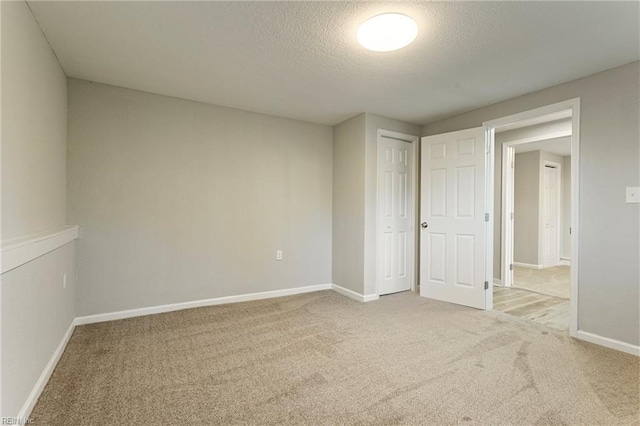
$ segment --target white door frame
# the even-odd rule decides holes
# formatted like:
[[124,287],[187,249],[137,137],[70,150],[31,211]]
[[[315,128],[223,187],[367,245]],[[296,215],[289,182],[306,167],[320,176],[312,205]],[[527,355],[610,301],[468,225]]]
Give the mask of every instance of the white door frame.
[[[562,214],[562,164],[554,161],[544,160],[541,167],[551,166],[556,169],[556,216],[556,251],[557,263],[553,266],[558,266],[560,263],[561,239],[561,226],[560,226]],[[543,203],[541,202],[539,206],[539,253],[538,255],[540,264],[544,265],[543,257],[545,240],[543,212]],[[540,188],[542,188],[544,176],[540,175]]]
[[[483,123],[486,129],[487,139],[492,153],[495,146],[495,129],[505,125],[547,114],[571,109],[572,113],[571,158],[571,224],[572,228],[571,241],[571,268],[570,309],[570,335],[577,338],[578,326],[578,303],[579,281],[578,273],[579,269],[578,245],[579,239],[579,192],[580,116],[580,98],[575,98],[527,111],[488,121]],[[493,181],[494,170],[492,166],[487,172],[487,176]],[[487,190],[493,198],[494,189],[492,184]],[[493,280],[489,280],[490,291],[492,290]],[[504,208],[502,218],[506,218]],[[491,255],[486,257],[493,257],[490,250]]]
[[513,271],[511,266],[514,262],[514,221],[514,185],[515,171],[514,167],[515,157],[515,147],[518,143],[518,141],[503,143],[502,154],[502,182],[501,233],[501,284],[506,287],[512,286],[513,280]]
[[491,127],[483,123],[485,130],[485,228],[486,235],[485,240],[485,310],[493,310],[493,264],[494,240],[493,236],[494,222],[494,185],[495,141],[495,127]]
[[380,295],[379,286],[380,275],[378,266],[379,262],[379,251],[381,243],[379,237],[381,226],[381,219],[379,213],[379,178],[378,174],[381,164],[381,138],[384,137],[399,140],[407,143],[411,145],[411,154],[413,158],[413,165],[409,179],[413,186],[411,206],[408,210],[410,215],[410,222],[412,226],[409,233],[411,240],[409,245],[411,252],[407,254],[407,258],[411,263],[409,268],[410,272],[411,291],[417,291],[416,283],[418,259],[417,258],[418,254],[416,232],[418,228],[417,220],[418,216],[417,213],[419,188],[417,180],[418,160],[418,148],[420,137],[382,129],[378,129],[377,134],[377,154],[376,177],[376,225],[375,250],[376,256],[375,279],[375,291],[376,295]]

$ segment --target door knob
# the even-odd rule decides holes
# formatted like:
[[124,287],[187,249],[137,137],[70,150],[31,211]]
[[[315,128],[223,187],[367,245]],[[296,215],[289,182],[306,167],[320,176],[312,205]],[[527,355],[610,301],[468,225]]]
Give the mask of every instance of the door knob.
[[425,229],[428,227],[428,223],[426,222],[422,222],[421,225],[422,228]]

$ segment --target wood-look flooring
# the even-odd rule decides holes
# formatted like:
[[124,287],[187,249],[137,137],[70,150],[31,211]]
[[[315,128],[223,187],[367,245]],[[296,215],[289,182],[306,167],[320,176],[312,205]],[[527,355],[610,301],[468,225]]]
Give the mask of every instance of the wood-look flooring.
[[494,286],[494,309],[513,316],[533,321],[558,330],[568,331],[569,327],[569,300],[557,297],[526,290],[510,287],[504,287]]
[[566,299],[570,298],[570,266],[558,266],[541,269],[534,269],[515,266],[513,275],[514,287],[547,295],[554,296]]

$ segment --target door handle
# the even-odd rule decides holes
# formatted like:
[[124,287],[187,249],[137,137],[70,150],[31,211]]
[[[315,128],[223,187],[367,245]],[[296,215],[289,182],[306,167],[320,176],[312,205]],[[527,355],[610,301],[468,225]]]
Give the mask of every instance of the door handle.
[[422,222],[421,225],[422,228],[425,229],[428,227],[428,223],[426,222]]

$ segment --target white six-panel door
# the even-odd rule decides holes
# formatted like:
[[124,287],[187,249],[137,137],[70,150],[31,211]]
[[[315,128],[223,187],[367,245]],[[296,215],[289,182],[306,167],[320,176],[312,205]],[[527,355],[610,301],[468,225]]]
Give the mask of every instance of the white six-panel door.
[[411,143],[381,135],[379,144],[378,179],[378,202],[377,269],[378,291],[380,295],[410,290],[413,267],[414,245],[412,214],[414,208],[413,199],[413,152]]
[[421,190],[420,273],[420,292],[422,296],[481,309],[485,309],[485,256],[486,248],[485,197],[486,193],[485,184],[485,135],[483,127],[422,138],[421,151]]

